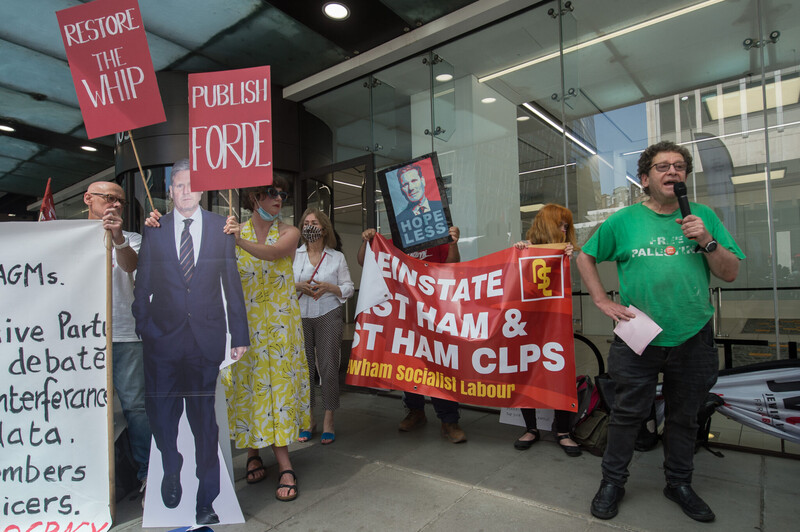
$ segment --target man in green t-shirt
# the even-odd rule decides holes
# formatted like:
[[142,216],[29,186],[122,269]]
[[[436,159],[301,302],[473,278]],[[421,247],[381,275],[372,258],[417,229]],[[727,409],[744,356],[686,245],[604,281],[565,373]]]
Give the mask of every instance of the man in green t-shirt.
[[[616,336],[609,351],[608,361],[609,373],[615,384],[615,397],[608,432],[608,441],[602,464],[603,479],[591,505],[591,514],[602,519],[611,519],[617,514],[640,425],[648,415],[655,396],[659,373],[663,373],[663,390],[666,416],[663,440],[664,444],[665,496],[678,504],[686,514],[698,521],[713,521],[714,512],[691,488],[698,410],[717,378],[719,361],[710,323],[713,311],[708,292],[710,273],[727,282],[735,280],[743,253],[713,211],[704,205],[690,203],[691,215],[682,217],[673,187],[692,171],[692,158],[686,148],[666,141],[647,147],[638,160],[638,174],[649,199],[618,211],[602,224],[583,248],[577,262],[582,279],[596,306],[613,320],[630,320],[636,316],[627,306],[633,305],[653,319],[663,330],[639,356]],[[620,286],[621,305],[609,299],[600,279],[596,263],[616,260]]]

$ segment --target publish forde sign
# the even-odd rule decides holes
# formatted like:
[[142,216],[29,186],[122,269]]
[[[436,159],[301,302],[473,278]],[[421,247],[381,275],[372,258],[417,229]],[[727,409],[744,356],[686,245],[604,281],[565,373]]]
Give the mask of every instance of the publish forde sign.
[[270,77],[270,66],[236,70],[193,74],[189,74],[189,107],[191,180],[192,190],[198,191],[242,188],[272,184],[272,135]]

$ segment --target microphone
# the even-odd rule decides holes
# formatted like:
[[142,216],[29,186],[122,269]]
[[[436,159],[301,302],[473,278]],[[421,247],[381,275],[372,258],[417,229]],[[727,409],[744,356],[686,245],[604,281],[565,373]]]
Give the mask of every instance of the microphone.
[[685,218],[691,214],[691,212],[687,196],[687,188],[685,182],[676,182],[673,186],[673,190],[678,201],[682,217]]

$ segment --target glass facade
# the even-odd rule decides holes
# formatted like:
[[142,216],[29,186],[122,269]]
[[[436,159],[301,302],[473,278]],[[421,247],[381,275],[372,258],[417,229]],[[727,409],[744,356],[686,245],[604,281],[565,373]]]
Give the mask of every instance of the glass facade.
[[[786,358],[790,343],[800,337],[800,103],[800,8],[771,0],[669,0],[661,2],[576,0],[547,2],[306,101],[303,106],[332,129],[334,164],[372,153],[376,171],[434,151],[438,154],[454,221],[461,229],[461,255],[466,261],[502,249],[523,237],[538,209],[550,202],[568,206],[573,212],[580,244],[584,243],[598,225],[616,210],[644,199],[636,169],[639,155],[646,146],[665,139],[685,145],[694,157],[694,170],[687,180],[690,200],[712,206],[747,255],[734,284],[712,280],[718,305],[717,333],[721,338],[743,336],[768,340],[762,359]],[[575,297],[575,325],[585,334],[607,335],[612,326],[584,294]],[[389,234],[379,187],[375,187],[375,219],[363,223]],[[608,291],[618,288],[614,264],[601,264],[601,277]],[[573,291],[580,292],[580,281],[573,267]]]

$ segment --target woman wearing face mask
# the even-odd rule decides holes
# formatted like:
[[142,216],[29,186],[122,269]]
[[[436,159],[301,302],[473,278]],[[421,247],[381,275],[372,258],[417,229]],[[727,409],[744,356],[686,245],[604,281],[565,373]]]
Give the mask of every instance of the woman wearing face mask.
[[300,309],[296,298],[292,264],[300,234],[297,228],[280,220],[281,207],[286,197],[287,182],[276,175],[272,186],[246,189],[242,191],[242,206],[254,212],[251,220],[239,225],[234,217],[228,217],[225,232],[236,236],[237,260],[247,306],[251,345],[240,360],[224,373],[230,430],[237,448],[248,448],[247,483],[263,481],[266,474],[259,453],[260,448],[271,446],[279,466],[277,500],[288,501],[297,497],[297,479],[291,465],[287,445],[297,439],[298,431],[310,424],[308,368],[305,355]]
[[[523,249],[529,245],[538,244],[566,243],[565,254],[570,258],[576,246],[572,214],[569,210],[562,206],[554,204],[548,204],[539,211],[526,235],[528,240],[518,242],[514,245],[519,249]],[[557,442],[564,452],[571,457],[576,457],[582,454],[579,445],[572,440],[569,433],[571,412],[556,410],[554,414],[554,425]],[[540,437],[536,422],[536,410],[523,408],[521,411],[526,424],[526,432],[514,444],[515,448],[521,450],[529,449],[533,444],[539,441]]]
[[[321,444],[330,444],[335,440],[334,413],[339,407],[339,381],[338,377],[343,324],[343,312],[342,305],[354,292],[354,287],[344,255],[336,250],[336,238],[330,219],[318,209],[310,208],[305,211],[300,221],[302,246],[297,250],[293,266],[296,288],[300,304],[311,387],[311,408],[315,404],[314,387],[316,372],[320,375],[324,416]],[[308,441],[312,436],[314,429],[312,422],[300,432],[299,441]]]

